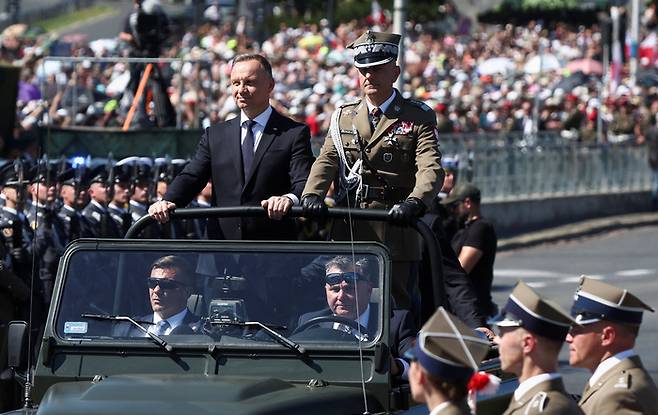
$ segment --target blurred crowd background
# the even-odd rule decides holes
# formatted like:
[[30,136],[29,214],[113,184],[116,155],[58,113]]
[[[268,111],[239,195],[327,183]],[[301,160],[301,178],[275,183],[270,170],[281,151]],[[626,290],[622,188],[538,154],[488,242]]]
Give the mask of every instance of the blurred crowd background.
[[[529,135],[538,131],[558,132],[563,139],[591,143],[632,139],[642,144],[646,132],[655,122],[658,105],[658,77],[653,70],[656,20],[655,5],[649,4],[641,17],[640,73],[634,85],[630,81],[627,63],[613,88],[605,77],[603,32],[596,23],[588,26],[559,22],[532,21],[522,24],[476,24],[461,16],[450,4],[445,3],[440,24],[407,22],[405,44],[405,84],[403,94],[424,101],[436,111],[440,133],[494,133],[514,131]],[[356,99],[358,77],[351,63],[351,52],[344,47],[369,28],[385,31],[393,29],[390,17],[385,14],[375,22],[371,16],[338,23],[332,29],[327,19],[291,26],[282,23],[274,34],[259,42],[247,35],[244,19],[222,19],[217,6],[210,2],[199,24],[174,29],[162,48],[161,57],[181,59],[175,62],[158,64],[170,100],[179,113],[177,127],[185,129],[201,128],[236,115],[237,110],[230,96],[229,77],[231,58],[243,52],[261,52],[271,60],[277,82],[272,102],[279,111],[308,124],[317,149],[327,131],[331,113],[337,105]],[[34,151],[36,126],[72,127],[77,126],[108,128],[122,126],[133,97],[125,93],[130,77],[130,66],[123,62],[96,63],[89,60],[74,62],[44,61],[43,56],[54,55],[77,57],[119,57],[128,55],[126,44],[117,37],[87,41],[85,37],[72,35],[55,39],[51,34],[33,35],[27,25],[14,25],[4,30],[1,41],[0,61],[21,67],[15,130],[12,137],[3,137],[2,152],[9,158]],[[151,128],[154,123],[145,117],[134,128]]]

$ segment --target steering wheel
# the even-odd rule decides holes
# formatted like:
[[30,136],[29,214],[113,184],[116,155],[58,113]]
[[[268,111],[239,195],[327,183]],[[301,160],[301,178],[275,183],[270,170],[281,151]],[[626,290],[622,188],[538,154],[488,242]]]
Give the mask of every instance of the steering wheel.
[[326,316],[320,316],[312,318],[298,326],[294,330],[291,334],[291,336],[299,333],[319,324],[330,322],[344,324],[348,326],[354,330],[358,332],[359,330],[363,334],[367,334],[368,330],[361,324],[354,320],[343,317],[332,315]]

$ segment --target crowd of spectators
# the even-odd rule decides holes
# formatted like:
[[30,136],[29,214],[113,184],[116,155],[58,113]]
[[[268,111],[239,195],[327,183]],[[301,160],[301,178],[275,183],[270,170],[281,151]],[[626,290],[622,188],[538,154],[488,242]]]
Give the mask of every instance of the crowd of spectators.
[[[658,105],[658,87],[650,83],[631,87],[626,73],[614,91],[602,84],[601,70],[594,64],[602,59],[602,35],[597,27],[575,27],[558,23],[546,28],[536,21],[523,26],[480,26],[472,28],[469,34],[433,33],[422,25],[408,23],[405,44],[405,95],[427,102],[437,113],[439,131],[444,134],[516,131],[527,134],[537,131],[557,131],[566,139],[594,142],[598,139],[634,137],[641,142],[646,129],[655,122]],[[239,19],[235,22],[206,24],[172,37],[161,56],[182,59],[184,63],[160,64],[161,70],[169,85],[168,94],[173,105],[180,113],[181,128],[198,128],[235,115],[237,110],[229,92],[230,60],[239,53],[257,51],[263,53],[272,61],[276,85],[272,104],[280,111],[309,125],[316,145],[327,132],[331,113],[336,106],[356,98],[358,77],[351,63],[351,52],[345,47],[369,27],[365,21],[344,22],[332,30],[325,21],[292,27],[282,24],[277,32],[260,44],[245,35],[245,22]],[[36,125],[117,127],[122,125],[133,97],[123,92],[131,75],[126,63],[95,63],[86,60],[76,64],[49,61],[42,66],[42,59],[54,45],[62,48],[63,41],[54,42],[46,36],[28,38],[4,34],[2,38],[0,61],[9,61],[21,67],[17,114],[17,127],[13,144],[27,142]],[[127,56],[126,47],[115,38],[90,42],[74,38],[64,43],[70,56],[87,57]],[[593,60],[583,73],[572,72],[568,63],[577,59]],[[139,126],[148,127],[148,116]],[[597,123],[603,134],[597,138]],[[541,49],[543,53],[541,66],[538,53]],[[377,30],[390,29],[384,23]]]

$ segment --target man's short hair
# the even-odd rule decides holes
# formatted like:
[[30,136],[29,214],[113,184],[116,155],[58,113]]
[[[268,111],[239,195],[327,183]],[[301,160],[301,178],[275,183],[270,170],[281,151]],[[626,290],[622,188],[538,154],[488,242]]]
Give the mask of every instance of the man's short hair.
[[335,257],[326,263],[325,268],[325,272],[328,272],[331,268],[336,268],[342,271],[346,271],[354,265],[354,270],[363,276],[365,281],[373,281],[373,266],[372,261],[365,257],[357,257],[355,263],[352,258],[352,257],[340,255]]
[[266,72],[272,80],[273,78],[272,66],[269,61],[263,56],[259,54],[241,54],[234,58],[233,65],[238,64],[236,63],[243,62],[253,60],[257,61]]
[[187,285],[192,286],[194,285],[194,274],[192,271],[192,267],[188,261],[181,257],[173,255],[168,255],[160,258],[153,262],[150,268],[152,272],[154,269],[171,270],[175,270],[176,272],[177,280],[184,281]]

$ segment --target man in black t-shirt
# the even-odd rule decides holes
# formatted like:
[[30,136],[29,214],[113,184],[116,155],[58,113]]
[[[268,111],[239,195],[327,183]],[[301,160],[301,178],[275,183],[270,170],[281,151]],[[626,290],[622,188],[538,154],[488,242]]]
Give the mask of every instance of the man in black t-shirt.
[[497,243],[497,237],[493,225],[481,216],[480,211],[481,194],[479,189],[471,183],[457,185],[441,203],[447,205],[456,204],[456,210],[461,226],[452,239],[451,245],[458,257],[460,264],[471,280],[483,315],[490,316],[497,314],[498,309],[491,296],[491,288],[493,280],[493,272]]

